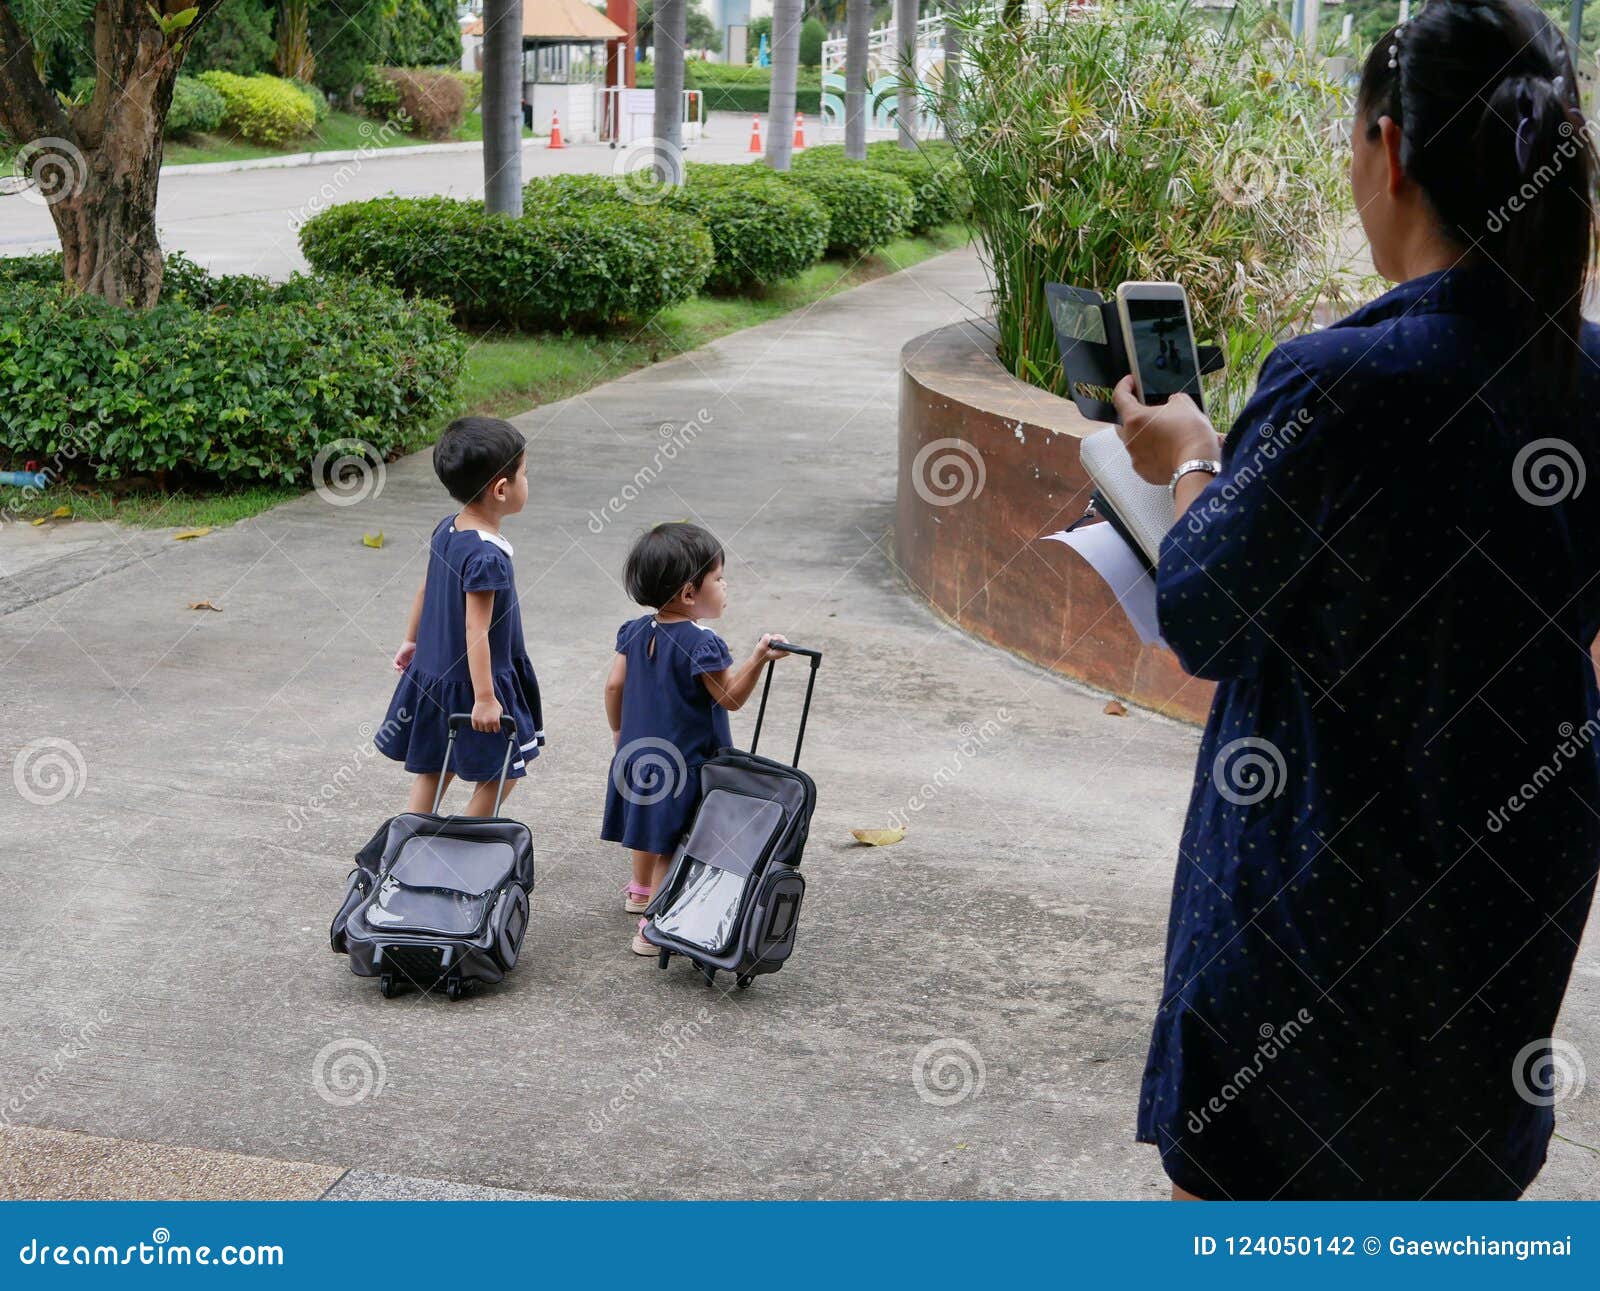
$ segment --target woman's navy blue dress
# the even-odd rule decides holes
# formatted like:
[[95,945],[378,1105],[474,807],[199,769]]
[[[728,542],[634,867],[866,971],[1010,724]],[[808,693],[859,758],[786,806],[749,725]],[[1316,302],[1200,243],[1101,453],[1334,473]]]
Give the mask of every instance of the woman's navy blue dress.
[[659,624],[651,614],[624,624],[618,631],[615,649],[627,659],[620,736],[609,777],[601,838],[632,849],[663,855],[672,853],[687,829],[699,800],[699,767],[732,741],[727,711],[713,700],[701,676],[731,667],[731,651],[720,636],[690,620]]
[[[493,591],[495,596],[489,638],[495,694],[505,714],[516,721],[519,750],[512,758],[510,778],[526,775],[525,760],[536,757],[544,739],[541,699],[534,669],[526,653],[509,543],[499,536],[472,530],[456,530],[453,516],[441,521],[432,534],[416,653],[396,686],[385,721],[373,740],[378,750],[414,773],[438,772],[443,764],[450,714],[472,712],[474,692],[466,651],[465,594],[470,591]],[[461,779],[474,782],[498,779],[507,745],[503,736],[465,728],[458,733],[450,769]]]
[[1525,351],[1496,306],[1498,268],[1451,268],[1406,282],[1333,326],[1277,347],[1224,448],[1224,468],[1163,543],[1157,581],[1160,626],[1188,673],[1220,682],[1204,734],[1172,895],[1163,992],[1142,1087],[1137,1138],[1157,1144],[1171,1180],[1203,1198],[1516,1198],[1544,1162],[1566,1055],[1549,1045],[1592,898],[1600,855],[1600,725],[1591,645],[1600,629],[1600,485],[1585,476],[1600,470],[1600,329],[1586,324],[1580,394],[1556,415],[1534,408]]

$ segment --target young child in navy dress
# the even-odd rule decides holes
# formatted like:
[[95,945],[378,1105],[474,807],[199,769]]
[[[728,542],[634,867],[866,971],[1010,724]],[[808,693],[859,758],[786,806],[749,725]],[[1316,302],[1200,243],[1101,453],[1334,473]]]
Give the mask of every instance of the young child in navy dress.
[[484,417],[465,417],[452,422],[434,447],[433,468],[462,510],[440,521],[431,535],[427,574],[411,608],[405,638],[393,661],[402,675],[374,744],[414,775],[407,810],[430,812],[445,752],[450,713],[471,712],[471,728],[457,733],[450,775],[476,784],[464,814],[488,817],[498,814],[495,792],[507,743],[499,726],[503,714],[515,720],[518,745],[508,776],[506,795],[545,739],[537,678],[525,650],[519,603],[511,564],[512,546],[499,534],[502,520],[522,510],[528,495],[525,440],[508,422]]
[[[701,622],[720,618],[727,604],[723,549],[709,532],[691,523],[659,524],[637,541],[626,561],[624,577],[629,596],[656,611],[626,623],[618,631],[615,657],[605,685],[605,705],[615,744],[601,837],[631,850],[632,879],[625,891],[624,909],[640,914],[665,876],[671,853],[686,832],[699,799],[699,766],[731,742],[728,713],[740,709],[751,693],[766,662],[785,653],[771,647],[784,637],[765,634],[751,655],[736,667],[726,642]],[[636,931],[631,948],[639,955],[655,955],[657,950]]]

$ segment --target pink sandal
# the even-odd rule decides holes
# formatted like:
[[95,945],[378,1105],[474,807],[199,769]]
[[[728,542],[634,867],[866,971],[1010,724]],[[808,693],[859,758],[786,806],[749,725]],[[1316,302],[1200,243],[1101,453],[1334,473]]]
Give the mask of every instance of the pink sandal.
[[631,949],[634,954],[642,956],[658,956],[658,948],[644,938],[642,932],[647,920],[639,919],[638,928],[632,939]]
[[642,914],[648,906],[652,893],[649,887],[631,882],[623,889],[624,897],[624,910],[631,914]]

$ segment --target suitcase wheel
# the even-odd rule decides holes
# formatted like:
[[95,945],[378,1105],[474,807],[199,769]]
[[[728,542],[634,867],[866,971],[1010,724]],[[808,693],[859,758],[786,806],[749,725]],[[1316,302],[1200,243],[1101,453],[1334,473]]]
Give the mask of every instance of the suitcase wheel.
[[452,1002],[459,1001],[464,993],[464,982],[458,978],[451,978],[446,981],[445,986],[447,997]]
[[750,975],[741,975],[736,980],[736,985],[737,989],[742,990],[747,989],[754,978]]
[[380,994],[385,998],[394,998],[398,992],[393,976],[389,974],[384,974],[380,977],[379,986]]
[[702,967],[702,971],[706,984],[708,988],[713,986],[716,972],[716,969],[712,967]]
[[666,949],[660,949],[658,956],[658,967],[663,970],[668,967],[671,956],[671,952]]

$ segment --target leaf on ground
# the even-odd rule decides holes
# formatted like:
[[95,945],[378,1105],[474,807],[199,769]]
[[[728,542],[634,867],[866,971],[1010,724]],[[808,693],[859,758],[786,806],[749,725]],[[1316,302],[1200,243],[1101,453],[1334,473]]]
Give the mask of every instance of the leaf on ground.
[[173,540],[191,540],[206,536],[213,530],[210,526],[180,530],[173,535]]
[[37,517],[32,520],[31,524],[36,527],[44,525],[49,517]]
[[368,534],[364,533],[362,541],[364,546],[375,549],[382,548],[384,544],[384,535],[382,530],[375,534]]
[[188,608],[193,611],[206,610],[210,611],[221,612],[222,608],[208,599],[189,603]]
[[70,518],[72,514],[71,506],[67,505],[62,505],[51,511],[51,518],[60,519]]
[[1125,705],[1118,700],[1112,699],[1106,703],[1103,709],[1103,714],[1114,716],[1125,716],[1128,711]]
[[885,829],[855,829],[851,831],[857,841],[872,846],[888,846],[903,840],[907,833],[904,826]]

